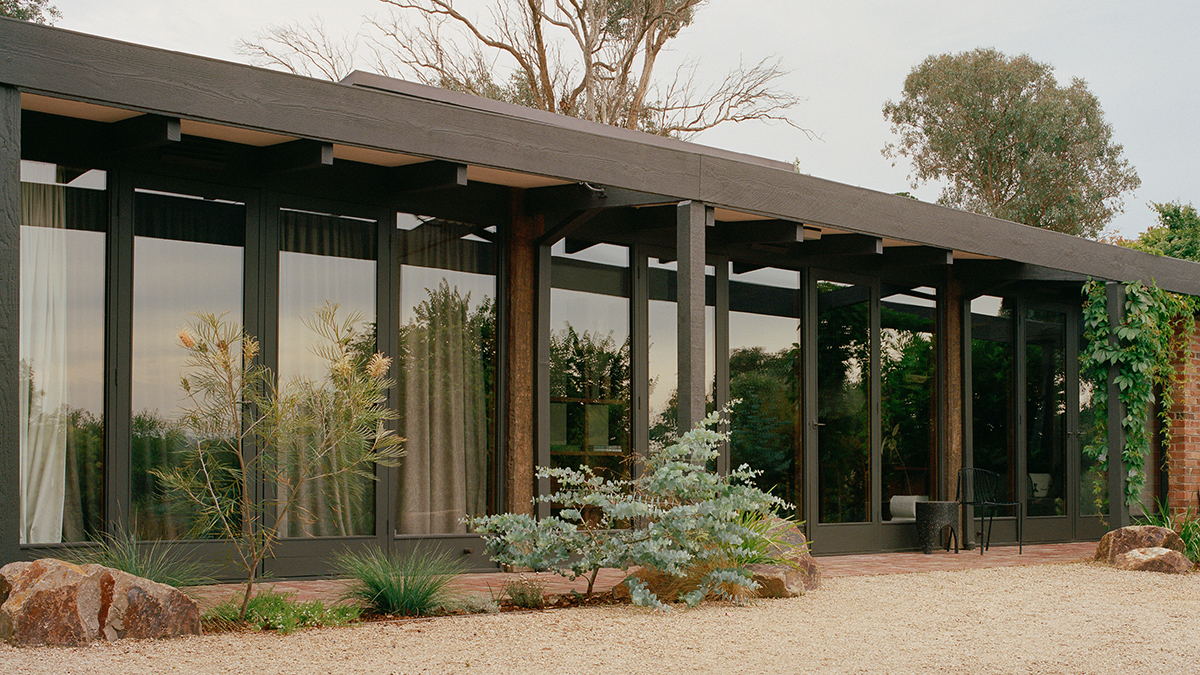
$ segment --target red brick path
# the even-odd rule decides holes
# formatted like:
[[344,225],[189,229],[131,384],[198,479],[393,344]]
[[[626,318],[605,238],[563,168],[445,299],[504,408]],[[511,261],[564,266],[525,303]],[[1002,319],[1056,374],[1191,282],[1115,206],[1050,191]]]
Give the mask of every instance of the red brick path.
[[[929,556],[919,552],[911,552],[819,557],[818,561],[823,577],[833,577],[971,569],[1037,564],[1075,562],[1093,557],[1097,545],[1093,541],[1061,544],[1025,545],[1023,554],[1018,555],[1016,546],[994,546],[981,556],[978,551],[963,551],[958,554],[938,550]],[[586,589],[586,581],[582,579],[572,582],[551,573],[510,574],[497,572],[461,575],[454,583],[455,588],[465,593],[487,596],[499,596],[507,582],[523,577],[543,583],[545,593],[556,595],[575,590],[582,592]],[[285,592],[295,592],[298,600],[320,599],[326,601],[337,600],[346,589],[345,580],[270,581],[259,586]],[[227,599],[242,589],[239,584],[221,584],[190,589],[204,609]],[[625,575],[619,569],[603,569],[595,584],[596,591],[606,591],[622,581]]]

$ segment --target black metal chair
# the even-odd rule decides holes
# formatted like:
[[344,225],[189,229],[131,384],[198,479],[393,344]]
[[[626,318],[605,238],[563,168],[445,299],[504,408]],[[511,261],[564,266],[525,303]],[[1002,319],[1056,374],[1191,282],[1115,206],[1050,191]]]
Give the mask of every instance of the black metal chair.
[[[1018,501],[1005,501],[1002,488],[1003,477],[998,473],[985,469],[968,467],[960,469],[957,494],[957,500],[966,516],[966,507],[970,506],[977,507],[980,524],[980,539],[979,546],[981,555],[990,545],[990,536],[996,512],[1001,508],[1012,507],[1016,518],[1016,529],[1019,553],[1023,553],[1023,517],[1022,504]],[[987,522],[986,532],[984,526],[985,518]]]

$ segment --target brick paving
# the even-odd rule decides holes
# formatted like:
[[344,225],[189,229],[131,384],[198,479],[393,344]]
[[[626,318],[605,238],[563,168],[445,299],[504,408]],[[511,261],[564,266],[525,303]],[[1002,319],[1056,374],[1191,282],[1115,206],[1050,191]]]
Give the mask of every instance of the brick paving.
[[[929,556],[919,552],[909,552],[832,556],[822,556],[817,559],[823,576],[833,577],[976,569],[1025,565],[1075,562],[1092,559],[1096,549],[1096,542],[1073,542],[1075,543],[1025,545],[1023,554],[1018,554],[1017,546],[994,546],[981,556],[978,550],[956,553],[937,550]],[[523,574],[495,572],[460,575],[452,586],[461,592],[486,596],[499,596],[508,582],[522,577],[542,584],[546,594],[553,595],[586,590],[586,579],[578,579],[574,583],[548,572]],[[345,591],[347,582],[339,579],[318,579],[268,582],[260,584],[260,588],[271,588],[283,592],[295,592],[297,600],[319,599],[327,602],[337,600]],[[219,584],[190,589],[190,593],[205,609],[231,597],[243,588],[238,584]],[[616,569],[603,569],[595,582],[595,591],[607,591],[622,581],[626,574]]]

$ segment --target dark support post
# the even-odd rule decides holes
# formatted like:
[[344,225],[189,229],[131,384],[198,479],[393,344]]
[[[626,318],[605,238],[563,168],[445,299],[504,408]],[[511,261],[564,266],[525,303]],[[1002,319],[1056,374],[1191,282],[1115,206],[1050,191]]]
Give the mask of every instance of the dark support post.
[[[1119,400],[1119,388],[1115,381],[1118,374],[1117,368],[1110,366],[1107,382],[1108,400],[1107,421],[1109,510],[1109,527],[1113,529],[1128,526],[1130,522],[1130,513],[1125,497],[1126,473],[1122,458],[1125,439],[1122,422],[1127,413],[1125,407]],[[1124,320],[1126,296],[1124,286],[1118,282],[1107,282],[1106,287],[1106,306],[1110,321],[1110,343],[1115,344],[1118,339],[1113,331]]]
[[678,429],[681,435],[694,427],[705,415],[705,243],[706,227],[712,220],[712,211],[698,201],[685,201],[677,205],[677,234],[676,249],[678,258],[677,287],[678,329]]
[[20,190],[21,113],[19,92],[14,88],[0,85],[0,411],[4,411],[0,423],[0,542],[0,565],[17,559],[19,552],[20,519],[19,460],[19,385],[18,376],[19,344],[19,288],[21,199]]
[[507,283],[504,289],[507,311],[503,319],[505,346],[502,369],[508,401],[502,404],[505,434],[504,477],[504,511],[533,514],[536,404],[535,394],[538,366],[535,359],[538,353],[536,317],[537,299],[538,247],[535,242],[541,231],[541,216],[531,217],[526,215],[521,190],[513,190],[511,225],[506,228],[504,253]]
[[945,444],[939,455],[941,489],[939,499],[950,500],[957,498],[957,484],[959,471],[964,465],[964,390],[964,376],[963,363],[965,346],[962,327],[964,316],[969,310],[965,305],[962,283],[950,274],[943,302],[944,329],[940,332],[943,355],[939,360],[939,366],[945,369],[943,411],[945,423],[945,432],[940,440]]

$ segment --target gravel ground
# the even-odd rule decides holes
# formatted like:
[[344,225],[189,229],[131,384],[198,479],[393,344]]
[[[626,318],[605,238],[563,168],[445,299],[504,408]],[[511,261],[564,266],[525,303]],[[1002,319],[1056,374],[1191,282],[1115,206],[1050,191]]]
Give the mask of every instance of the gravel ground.
[[832,578],[804,597],[739,606],[717,603],[666,614],[625,606],[460,617],[304,631],[287,636],[257,633],[212,635],[166,641],[126,641],[79,648],[0,648],[0,673],[187,673],[532,673],[1056,673],[1200,672],[1200,643],[1194,621],[1200,609],[1200,574],[1179,576],[1121,571],[1086,563],[977,570]]

